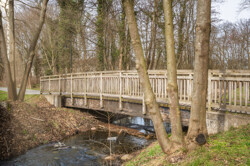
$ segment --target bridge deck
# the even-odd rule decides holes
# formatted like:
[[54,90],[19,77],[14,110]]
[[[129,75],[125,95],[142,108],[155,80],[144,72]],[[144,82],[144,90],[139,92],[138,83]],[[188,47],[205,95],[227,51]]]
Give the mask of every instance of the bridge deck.
[[[40,78],[41,88],[41,94],[52,94],[69,95],[72,101],[77,96],[82,96],[85,105],[87,105],[87,100],[92,96],[98,97],[100,107],[103,107],[103,101],[107,98],[116,98],[119,104],[118,109],[123,110],[123,104],[126,100],[135,101],[141,101],[143,114],[146,114],[146,109],[141,85],[140,84],[138,75],[136,71],[108,71],[104,72],[94,72],[76,73],[60,75],[45,76]],[[210,110],[214,109],[231,111],[233,112],[250,113],[250,72],[246,70],[228,70],[224,71],[214,70],[209,70],[208,85],[207,108]],[[190,107],[191,103],[191,99],[193,86],[193,70],[178,70],[177,78],[179,97],[180,104],[186,107]],[[149,76],[153,91],[159,103],[168,104],[166,103],[168,95],[166,90],[167,82],[167,70],[155,70],[153,71],[148,71]]]

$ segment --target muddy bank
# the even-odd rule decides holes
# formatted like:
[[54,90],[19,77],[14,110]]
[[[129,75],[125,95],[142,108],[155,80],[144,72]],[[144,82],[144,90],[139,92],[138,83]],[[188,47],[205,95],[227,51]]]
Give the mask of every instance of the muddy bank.
[[9,107],[6,109],[0,106],[0,160],[5,160],[23,153],[29,149],[33,148],[40,145],[55,141],[59,141],[68,137],[76,134],[81,132],[85,132],[92,129],[100,130],[109,130],[109,129],[113,132],[118,132],[122,129],[129,134],[144,137],[144,135],[135,130],[117,126],[113,125],[106,124],[97,120],[91,115],[87,113],[76,110],[69,109],[63,108],[56,108],[48,103],[46,99],[42,97],[38,97],[30,103],[18,102],[13,102],[9,103]]

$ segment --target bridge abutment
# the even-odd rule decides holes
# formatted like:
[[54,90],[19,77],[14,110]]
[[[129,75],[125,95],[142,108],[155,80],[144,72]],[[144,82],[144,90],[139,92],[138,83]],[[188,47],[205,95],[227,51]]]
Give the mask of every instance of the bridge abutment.
[[62,107],[62,96],[60,95],[44,95],[44,96],[48,101],[48,102],[56,107],[60,107],[58,108]]
[[207,114],[206,124],[207,123],[208,134],[215,134],[221,132],[227,131],[231,128],[234,127],[238,127],[244,125],[246,125],[250,123],[250,115],[246,114],[242,114],[226,112],[218,112],[208,111]]

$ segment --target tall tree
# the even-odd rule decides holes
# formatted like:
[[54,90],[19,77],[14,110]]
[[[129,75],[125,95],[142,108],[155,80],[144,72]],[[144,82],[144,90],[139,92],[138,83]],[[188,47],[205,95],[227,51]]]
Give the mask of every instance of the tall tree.
[[1,53],[3,60],[3,62],[6,74],[7,81],[8,93],[8,99],[12,100],[16,100],[17,99],[16,88],[13,82],[12,77],[10,64],[8,59],[6,43],[4,33],[5,35],[2,22],[2,13],[0,10],[0,45]]
[[[8,15],[9,31],[9,46],[10,44],[9,54],[10,64],[13,72],[12,73],[13,84],[16,86],[16,71],[15,66],[16,66],[15,62],[16,64],[15,51],[15,29],[14,24],[15,26],[14,21],[14,0],[9,0],[9,1],[8,5],[9,3]],[[14,89],[15,91],[17,90],[15,89]]]
[[97,46],[98,50],[97,50],[99,65],[99,69],[102,70],[106,69],[106,62],[105,64],[106,59],[106,55],[104,43],[104,29],[103,24],[104,26],[105,12],[105,0],[97,0],[97,18],[96,22],[97,40]]
[[184,144],[184,140],[182,130],[181,119],[179,105],[178,91],[177,80],[176,58],[175,56],[174,35],[173,27],[172,8],[172,0],[163,0],[164,9],[165,23],[165,37],[166,41],[167,61],[167,75],[168,81],[167,86],[168,98],[168,102],[170,105],[170,110],[171,130],[172,135],[171,137],[172,141],[176,143],[177,144]]
[[194,139],[198,136],[205,139],[207,135],[206,118],[206,103],[207,93],[208,71],[208,66],[209,46],[211,26],[211,0],[199,0],[197,6],[196,34],[195,45],[195,59],[193,87],[192,98],[191,110],[190,121],[187,138],[190,142],[190,145],[197,145]]
[[18,100],[19,100],[23,101],[24,99],[26,88],[30,72],[31,72],[31,70],[35,55],[35,51],[38,39],[40,35],[40,33],[42,29],[45,19],[46,12],[48,0],[43,0],[42,8],[41,10],[39,23],[37,28],[31,41],[28,53],[29,57],[28,61],[25,67],[24,75],[23,76],[21,85],[20,90],[18,94]]
[[175,151],[178,146],[174,146],[177,144],[173,144],[168,138],[159,109],[159,107],[152,89],[147,71],[146,64],[144,57],[144,55],[140,38],[137,25],[135,16],[132,3],[131,0],[123,0],[125,11],[129,29],[130,34],[133,47],[136,58],[136,67],[140,80],[140,84],[142,85],[145,99],[145,102],[150,115],[151,119],[153,122],[156,133],[157,139],[163,151],[163,152],[167,153]]

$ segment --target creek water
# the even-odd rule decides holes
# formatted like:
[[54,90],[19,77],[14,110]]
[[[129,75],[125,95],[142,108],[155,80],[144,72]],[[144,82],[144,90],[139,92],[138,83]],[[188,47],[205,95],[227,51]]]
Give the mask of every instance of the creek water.
[[[139,117],[128,117],[113,121],[114,124],[127,127],[130,128],[136,129],[145,134],[152,133],[154,133],[154,127],[152,121],[149,119],[147,119]],[[164,123],[165,128],[168,134],[169,133],[171,132],[171,128],[170,124],[166,123]]]
[[[118,140],[108,140],[107,138],[117,139],[117,133],[109,133],[105,131],[95,131],[90,131],[76,135],[62,141],[65,145],[63,148],[59,149],[54,146],[59,143],[51,143],[37,147],[27,151],[25,154],[19,156],[8,161],[0,161],[0,165],[9,166],[74,166],[91,165],[95,166],[100,165],[110,165],[110,161],[105,161],[104,158],[110,155],[110,151],[113,154],[126,154],[141,149],[149,144],[153,141],[147,139],[129,135],[128,134],[122,137],[118,137]],[[153,132],[153,126],[151,121],[149,120],[138,117],[128,117],[112,122],[115,124],[129,127],[137,129],[145,133],[149,132]],[[112,161],[112,165],[121,165],[121,160],[117,159],[118,160]]]

